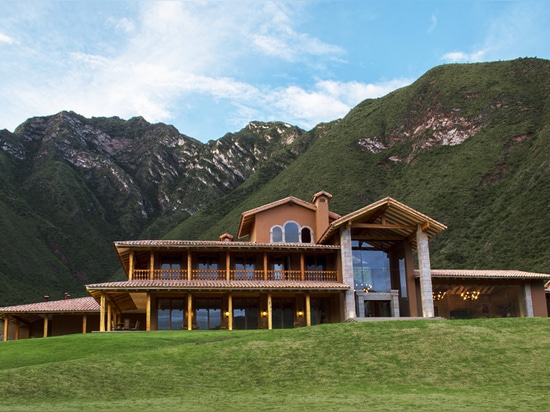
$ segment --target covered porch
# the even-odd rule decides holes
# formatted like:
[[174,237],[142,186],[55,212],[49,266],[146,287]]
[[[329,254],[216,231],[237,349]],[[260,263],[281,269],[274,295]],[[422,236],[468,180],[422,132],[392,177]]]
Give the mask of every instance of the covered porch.
[[335,282],[261,281],[155,281],[148,280],[116,282],[87,286],[88,291],[96,300],[100,306],[99,331],[110,331],[127,319],[131,325],[139,321],[141,330],[159,330],[270,329],[300,327],[323,323],[334,323],[342,320],[343,295],[348,286]]

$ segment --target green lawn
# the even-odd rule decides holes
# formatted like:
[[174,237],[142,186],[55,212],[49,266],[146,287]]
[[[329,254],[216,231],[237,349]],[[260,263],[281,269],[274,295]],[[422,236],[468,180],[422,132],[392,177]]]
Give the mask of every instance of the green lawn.
[[550,318],[523,318],[458,321],[403,321],[336,324],[289,330],[257,331],[203,331],[103,333],[5,342],[0,342],[0,410],[180,410],[299,411],[412,410],[417,411],[550,410]]

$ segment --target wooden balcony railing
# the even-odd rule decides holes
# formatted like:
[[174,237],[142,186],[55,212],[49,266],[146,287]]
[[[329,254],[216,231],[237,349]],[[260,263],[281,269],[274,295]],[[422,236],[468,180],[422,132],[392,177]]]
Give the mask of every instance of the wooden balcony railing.
[[[181,269],[154,269],[152,280],[188,280],[188,270]],[[302,272],[299,270],[267,270],[267,280],[274,281],[302,281]],[[230,270],[230,280],[245,280],[264,281],[264,270],[248,270],[242,269],[240,270]],[[226,280],[226,270],[204,270],[192,270],[191,275],[191,280]],[[303,277],[303,281],[337,281],[337,272],[320,270],[313,271],[305,270]],[[133,280],[147,280],[151,279],[151,271],[148,269],[133,269]]]

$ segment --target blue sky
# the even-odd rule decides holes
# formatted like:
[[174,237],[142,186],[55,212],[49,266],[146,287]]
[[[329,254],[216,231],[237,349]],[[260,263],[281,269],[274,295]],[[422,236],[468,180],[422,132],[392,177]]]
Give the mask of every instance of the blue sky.
[[521,57],[550,58],[550,0],[325,0],[259,1],[247,0],[95,1],[0,0],[0,127],[12,131],[27,118],[71,110],[86,116],[118,116],[125,119],[140,115],[149,121],[172,124],[182,133],[205,142],[242,129],[251,120],[288,122],[309,130],[317,124],[343,117],[363,99],[379,97],[411,83],[431,68],[442,64],[505,60]]

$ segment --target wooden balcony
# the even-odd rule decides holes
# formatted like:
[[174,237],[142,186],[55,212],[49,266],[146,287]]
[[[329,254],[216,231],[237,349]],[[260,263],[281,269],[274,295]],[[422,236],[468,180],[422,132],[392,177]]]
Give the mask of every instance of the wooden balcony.
[[[337,271],[331,271],[321,270],[311,271],[307,270],[303,272],[299,270],[248,270],[243,269],[239,270],[229,270],[229,280],[237,280],[262,281],[266,280],[273,281],[322,281],[326,282],[337,281]],[[134,269],[132,280],[188,280],[188,271],[184,269],[156,269],[151,272],[149,269]],[[226,270],[200,270],[191,270],[191,280],[226,280],[227,274]]]

